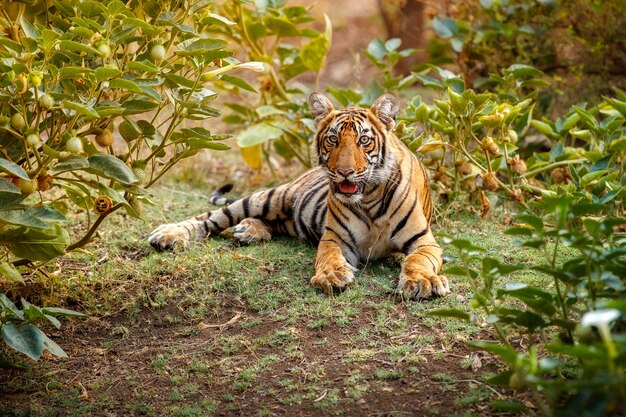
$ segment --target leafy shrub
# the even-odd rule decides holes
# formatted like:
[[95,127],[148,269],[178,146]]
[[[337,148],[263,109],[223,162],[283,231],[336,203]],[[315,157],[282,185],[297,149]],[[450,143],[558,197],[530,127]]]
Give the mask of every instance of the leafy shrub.
[[[29,303],[25,300],[21,299],[22,309],[20,309],[6,297],[4,293],[0,293],[0,332],[3,340],[8,346],[34,360],[39,360],[44,350],[58,357],[63,357],[67,356],[61,347],[52,340],[33,324],[45,320],[60,329],[61,324],[57,317],[85,317],[85,315],[71,310],[51,307],[40,308]],[[0,368],[13,367],[21,368],[21,366],[0,357]]]
[[[305,117],[308,113],[307,99],[308,92],[297,86],[289,85],[290,81],[303,73],[312,72],[316,74],[315,88],[318,87],[319,76],[329,49],[332,36],[332,27],[327,17],[325,32],[319,32],[306,26],[312,19],[309,8],[301,6],[286,6],[286,0],[263,2],[244,2],[237,0],[231,0],[220,3],[218,11],[232,23],[218,28],[222,36],[239,45],[250,60],[264,62],[268,71],[262,76],[259,95],[238,94],[238,100],[226,104],[234,113],[224,117],[225,121],[243,130],[237,134],[237,143],[240,147],[245,161],[252,167],[258,169],[271,153],[275,152],[286,160],[294,158],[307,167],[311,166],[311,159],[309,142],[314,130],[312,119]],[[256,89],[239,84],[245,90],[252,91]]]
[[[626,93],[617,88],[613,89],[618,98],[607,98],[596,106],[591,107],[584,103],[573,106],[567,114],[553,121],[545,117],[533,120],[533,114],[546,82],[542,72],[528,65],[515,64],[497,74],[493,74],[484,82],[490,85],[490,92],[480,92],[466,87],[462,77],[440,67],[430,66],[427,70],[405,77],[396,84],[398,89],[416,82],[441,93],[440,99],[433,99],[433,104],[428,104],[418,95],[409,100],[409,104],[398,125],[396,132],[409,148],[419,154],[424,162],[433,172],[432,176],[439,194],[452,201],[466,201],[467,196],[482,203],[482,215],[487,213],[492,201],[499,199],[514,201],[525,207],[529,199],[553,196],[562,189],[569,193],[584,192],[590,202],[611,205],[613,215],[621,215],[626,188],[626,180],[623,175],[626,146],[624,140],[626,132]],[[539,139],[550,151],[532,151],[530,142]]]
[[[180,161],[204,149],[225,150],[228,146],[220,142],[225,136],[217,135],[206,128],[187,125],[187,121],[204,121],[221,115],[211,104],[218,94],[213,90],[226,84],[246,86],[245,81],[229,73],[236,68],[264,71],[263,63],[240,63],[227,48],[231,43],[214,35],[232,22],[216,13],[210,2],[158,2],[84,1],[72,0],[42,3],[30,11],[23,2],[3,13],[0,25],[7,32],[0,37],[0,241],[0,271],[7,282],[22,281],[18,265],[43,263],[87,244],[107,216],[121,208],[133,217],[141,217],[144,203],[150,203],[146,190]],[[79,222],[80,217],[65,215],[77,211],[84,213],[85,223],[73,227],[82,235],[74,240],[68,231],[70,224]],[[18,311],[9,306],[11,317],[22,318]],[[26,314],[36,308],[24,305]]]
[[[623,6],[622,0],[611,0],[602,2],[583,0],[564,1],[552,0],[482,0],[478,2],[459,2],[450,16],[438,16],[433,19],[432,26],[439,39],[448,45],[455,62],[468,84],[479,89],[487,75],[514,64],[524,64],[534,66],[554,76],[551,91],[552,98],[558,101],[557,95],[565,91],[570,101],[573,96],[578,100],[599,100],[601,95],[609,91],[610,82],[622,82],[617,78],[609,75],[623,75],[626,58],[624,50],[626,32],[619,16]],[[441,60],[441,56],[432,58]]]
[[[529,265],[512,265],[491,257],[485,257],[482,249],[465,240],[450,239],[448,243],[457,251],[455,263],[445,272],[465,277],[472,290],[471,306],[478,313],[471,315],[459,310],[438,310],[430,314],[456,317],[467,321],[486,320],[492,328],[497,341],[473,341],[470,346],[491,352],[507,366],[507,370],[489,381],[493,384],[532,392],[534,405],[546,415],[621,415],[626,398],[626,259],[626,240],[623,234],[613,232],[616,227],[626,224],[626,219],[607,216],[605,205],[597,203],[589,203],[585,195],[572,196],[562,195],[544,198],[535,208],[538,213],[548,213],[545,221],[538,215],[519,215],[518,224],[505,232],[519,237],[519,245],[537,249],[538,257]],[[539,287],[515,282],[513,274],[519,271],[545,275],[552,281],[550,285]],[[567,259],[562,259],[560,248],[567,246],[576,253]],[[523,404],[509,404],[506,406],[524,409]],[[522,344],[517,342],[521,337],[526,341]]]

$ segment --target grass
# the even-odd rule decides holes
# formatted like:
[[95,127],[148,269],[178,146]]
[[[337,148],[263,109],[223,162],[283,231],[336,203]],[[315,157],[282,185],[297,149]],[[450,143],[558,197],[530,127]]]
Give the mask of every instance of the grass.
[[[31,277],[32,285],[45,288],[34,301],[39,304],[64,305],[89,313],[90,319],[65,322],[62,332],[52,331],[50,335],[66,349],[71,357],[64,361],[43,361],[24,372],[10,372],[11,378],[0,376],[0,390],[7,393],[8,406],[0,403],[0,415],[173,415],[186,416],[222,414],[271,415],[305,409],[322,416],[364,412],[402,416],[420,409],[426,415],[484,415],[494,393],[466,382],[471,352],[462,341],[491,337],[484,327],[447,318],[425,316],[431,309],[456,308],[469,312],[470,291],[464,280],[450,276],[453,295],[426,302],[400,302],[393,293],[402,260],[396,257],[371,264],[357,273],[357,285],[342,293],[327,297],[309,286],[316,248],[294,239],[278,237],[265,244],[241,247],[231,240],[217,237],[192,245],[185,251],[155,253],[145,239],[155,225],[182,219],[206,210],[205,200],[188,187],[180,185],[175,192],[168,188],[155,189],[156,207],[147,208],[144,222],[122,215],[112,216],[88,252],[71,254],[58,265],[65,273]],[[434,233],[468,239],[508,262],[524,262],[536,256],[532,250],[515,247],[496,219],[481,221],[466,213],[441,221]],[[543,276],[525,274],[514,279],[541,285],[551,285]],[[483,357],[483,371],[498,372],[495,361]],[[445,393],[446,400],[442,402],[428,392]]]

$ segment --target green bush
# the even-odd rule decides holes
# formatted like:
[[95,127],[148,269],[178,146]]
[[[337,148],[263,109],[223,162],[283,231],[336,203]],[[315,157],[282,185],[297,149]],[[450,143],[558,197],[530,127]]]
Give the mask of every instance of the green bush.
[[292,82],[296,77],[308,72],[316,74],[315,89],[318,88],[319,76],[329,49],[332,36],[331,23],[326,16],[324,32],[319,32],[306,26],[312,19],[309,6],[286,6],[287,0],[279,0],[267,2],[244,2],[236,0],[230,0],[220,3],[219,13],[229,19],[232,24],[219,27],[221,35],[240,46],[250,60],[264,62],[268,71],[260,80],[260,94],[252,95],[240,90],[236,101],[231,101],[226,104],[233,112],[222,119],[241,130],[237,135],[237,141],[245,161],[253,168],[259,169],[264,159],[269,162],[269,155],[275,153],[287,160],[294,158],[307,167],[311,167],[310,143],[314,130],[312,119],[308,117],[307,97],[309,92]]
[[[487,76],[513,64],[524,64],[534,66],[549,74],[553,82],[548,94],[544,94],[545,104],[556,105],[559,109],[564,101],[558,95],[565,94],[565,103],[572,100],[599,101],[602,94],[609,93],[612,82],[624,87],[623,78],[626,61],[626,30],[620,17],[625,4],[620,0],[596,1],[584,0],[483,0],[471,2],[460,2],[448,16],[438,16],[433,19],[432,26],[438,38],[434,38],[430,50],[441,51],[440,43],[448,44],[448,53],[472,88],[482,88]],[[441,62],[442,56],[432,56],[433,61]]]
[[[103,220],[121,208],[133,217],[141,217],[144,203],[151,203],[146,190],[181,160],[196,154],[202,149],[225,150],[230,148],[221,142],[227,136],[217,135],[208,129],[207,120],[220,116],[220,111],[212,106],[220,88],[230,84],[236,88],[248,88],[245,80],[230,74],[235,69],[265,71],[264,64],[256,62],[241,63],[228,48],[232,44],[219,35],[233,23],[217,13],[214,6],[207,1],[137,2],[72,0],[43,2],[30,9],[23,2],[6,9],[0,18],[0,27],[5,31],[0,38],[0,238],[0,272],[7,282],[23,281],[18,265],[37,266],[89,243]],[[5,303],[12,318],[4,322],[3,331],[21,314]],[[77,231],[78,237],[69,234],[70,229]]]
[[[512,265],[498,259],[484,256],[484,251],[465,240],[447,239],[457,253],[453,265],[447,268],[446,273],[461,276],[469,283],[472,291],[471,305],[477,314],[471,314],[458,310],[441,310],[430,312],[435,315],[456,317],[468,321],[486,320],[494,331],[495,341],[471,341],[469,345],[492,353],[507,366],[507,370],[489,381],[495,385],[530,391],[535,405],[544,415],[623,415],[626,391],[626,239],[623,233],[615,233],[615,228],[626,224],[626,219],[606,215],[606,205],[598,203],[589,203],[584,193],[574,196],[563,194],[553,197],[546,197],[533,208],[538,215],[519,215],[516,224],[505,233],[519,237],[518,244],[538,250],[537,260],[528,265]],[[521,271],[548,276],[552,285],[539,287],[515,282],[514,273]],[[564,260],[560,254],[561,247],[571,247],[576,254]],[[525,408],[521,403],[508,403],[506,407]],[[523,337],[526,343],[516,343]]]

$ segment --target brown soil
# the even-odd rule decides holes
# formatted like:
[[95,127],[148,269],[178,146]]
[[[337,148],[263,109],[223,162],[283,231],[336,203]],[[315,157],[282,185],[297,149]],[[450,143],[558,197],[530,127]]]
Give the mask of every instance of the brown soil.
[[[81,415],[100,416],[129,415],[129,401],[141,396],[154,410],[166,410],[172,403],[171,392],[176,386],[175,375],[183,370],[184,385],[194,384],[197,389],[175,403],[193,405],[208,397],[218,401],[216,416],[254,416],[263,408],[272,415],[297,416],[321,416],[340,413],[349,416],[431,415],[447,416],[463,414],[464,409],[453,400],[478,387],[471,370],[460,368],[460,361],[475,354],[462,343],[450,341],[450,336],[418,323],[401,305],[389,319],[409,318],[409,330],[401,336],[408,341],[422,335],[434,335],[436,341],[418,349],[419,363],[389,362],[380,351],[365,359],[346,360],[348,352],[359,346],[357,342],[349,342],[355,329],[371,328],[375,313],[362,312],[348,331],[333,324],[319,330],[312,329],[301,323],[286,327],[297,337],[302,355],[295,357],[282,356],[270,365],[247,387],[232,387],[238,372],[247,368],[252,356],[257,361],[265,356],[285,353],[280,341],[251,347],[247,341],[273,340],[277,331],[286,329],[285,322],[259,315],[236,300],[225,299],[214,324],[234,323],[217,327],[206,327],[193,322],[170,324],[168,317],[180,315],[180,311],[174,301],[162,310],[143,309],[127,329],[128,312],[121,312],[113,316],[66,322],[63,331],[48,330],[51,337],[66,349],[69,359],[59,360],[48,357],[30,372],[10,371],[0,374],[0,392],[5,391],[0,404],[11,404],[19,415],[44,415],[61,406],[53,415],[65,416],[77,413],[70,407],[63,407],[63,397],[73,388],[83,408],[90,405]],[[315,398],[303,398],[293,404],[284,404],[291,393],[282,381],[286,378],[300,379],[294,383],[309,384],[316,389]],[[356,370],[370,384],[367,393],[358,400],[347,399],[348,379]],[[232,348],[237,352],[225,352],[219,342],[229,336],[235,337],[246,336]],[[334,387],[340,391],[338,403],[320,407]],[[486,404],[479,403],[467,408],[481,415],[489,414]],[[496,370],[493,360],[483,357],[481,371]],[[208,365],[208,370],[194,371],[190,364],[195,360]],[[399,375],[381,379],[375,372],[400,371]],[[155,359],[161,355],[169,358],[164,366],[156,368]],[[442,374],[449,375],[455,382],[451,383],[433,378]],[[261,324],[251,327],[241,325],[259,319]],[[295,369],[303,370],[297,375],[293,374]],[[301,385],[297,391],[307,391]],[[153,415],[167,415],[165,411]]]

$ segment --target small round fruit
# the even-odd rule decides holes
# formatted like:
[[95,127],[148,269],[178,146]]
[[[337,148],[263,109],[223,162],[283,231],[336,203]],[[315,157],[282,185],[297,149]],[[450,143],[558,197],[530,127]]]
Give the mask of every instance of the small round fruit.
[[104,57],[109,57],[111,53],[111,49],[110,46],[106,43],[101,43],[97,48],[98,52]]
[[95,139],[97,144],[103,147],[107,147],[113,144],[113,134],[110,130],[106,129],[104,129],[97,135]]
[[134,196],[129,200],[129,204],[131,207],[140,218],[143,214],[144,210],[143,203],[135,197]]
[[16,130],[21,131],[26,128],[26,121],[23,116],[19,113],[15,113],[11,118],[11,124]]
[[38,181],[34,179],[28,179],[28,180],[20,178],[15,178],[11,181],[15,186],[19,188],[22,193],[28,195],[33,193],[38,190]]
[[42,79],[42,73],[39,71],[33,71],[28,74],[28,81],[32,86],[37,87],[41,85]]
[[166,53],[166,50],[164,46],[160,44],[157,44],[153,45],[150,51],[150,55],[154,61],[158,62],[162,61],[165,57]]
[[41,107],[45,109],[49,109],[53,107],[55,103],[55,102],[52,96],[48,94],[43,94],[43,95],[39,97],[38,102]]
[[77,137],[75,136],[70,138],[67,142],[65,146],[65,150],[68,152],[75,154],[82,153],[83,151],[83,146],[82,141]]
[[39,177],[38,177],[37,181],[38,183],[38,187],[40,191],[46,191],[52,188],[53,184],[53,180],[51,176],[49,175],[43,175]]
[[143,169],[136,167],[137,168],[132,168],[133,173],[134,173],[138,180],[138,185],[144,185],[146,180],[146,173]]
[[28,146],[34,148],[38,147],[41,142],[39,134],[35,133],[29,133],[26,138],[26,142]]
[[111,198],[105,195],[100,195],[94,199],[94,209],[95,213],[100,214],[106,213],[111,210],[112,206],[112,202]]

